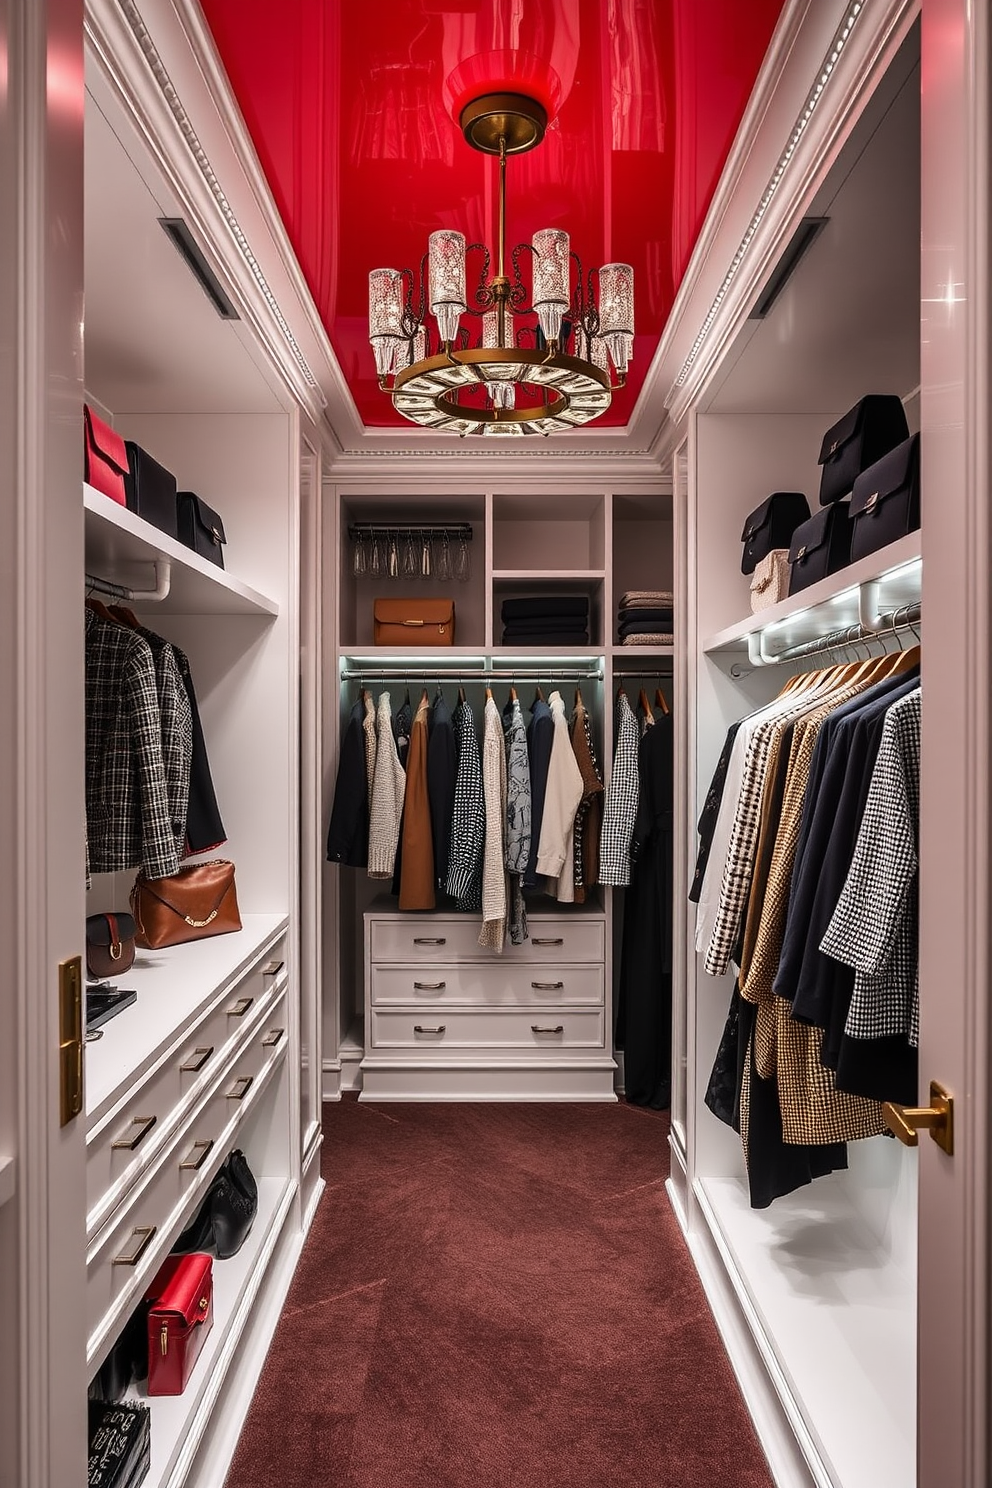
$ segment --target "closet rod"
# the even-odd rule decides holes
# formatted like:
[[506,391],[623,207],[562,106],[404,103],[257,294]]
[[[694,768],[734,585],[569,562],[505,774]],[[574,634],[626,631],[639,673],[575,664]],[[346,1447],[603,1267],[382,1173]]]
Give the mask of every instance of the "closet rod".
[[813,641],[789,648],[777,653],[768,654],[761,650],[761,665],[778,665],[815,657],[847,646],[883,642],[887,636],[899,634],[921,623],[921,603],[901,607],[886,616],[884,626],[876,630],[858,624],[835,631]]
[[114,598],[130,601],[132,597],[132,592],[130,588],[94,576],[87,573],[85,577],[85,588],[87,593],[98,592]]
[[620,671],[614,670],[612,676],[614,681],[648,679],[663,675],[668,676],[673,670],[672,660],[669,659],[667,667],[658,665],[644,669],[634,671],[628,670]]
[[454,683],[485,682],[495,681],[509,683],[521,680],[533,680],[550,682],[603,680],[602,669],[548,666],[537,667],[532,664],[516,667],[507,666],[499,669],[450,668],[445,670],[421,669],[415,666],[400,670],[380,668],[356,669],[341,674],[341,681],[362,683],[368,680],[406,682],[434,681]]
[[131,602],[136,601],[161,602],[169,597],[171,586],[171,571],[172,565],[170,560],[160,559],[152,564],[155,577],[155,584],[153,588],[143,589],[118,584],[87,573],[84,576],[84,585],[86,593],[97,592],[119,599]]
[[473,537],[473,529],[470,523],[410,522],[382,520],[373,522],[362,522],[350,524],[348,528],[348,536],[353,539],[368,535],[380,535],[392,533],[426,533],[464,539],[471,541]]

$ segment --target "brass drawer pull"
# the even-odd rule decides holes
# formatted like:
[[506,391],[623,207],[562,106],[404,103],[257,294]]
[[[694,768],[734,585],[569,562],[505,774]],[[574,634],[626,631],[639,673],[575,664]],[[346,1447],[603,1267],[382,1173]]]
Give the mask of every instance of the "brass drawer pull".
[[532,1032],[536,1034],[561,1034],[564,1030],[564,1026],[560,1024],[553,1027],[544,1027],[537,1025],[531,1025]]
[[250,1008],[253,1004],[254,999],[251,997],[241,997],[228,1011],[227,1016],[241,1018]]
[[414,981],[413,985],[414,990],[423,991],[445,990],[446,986],[446,982],[442,981],[430,983]]
[[253,1076],[244,1076],[238,1078],[235,1082],[234,1086],[226,1093],[226,1098],[241,1101],[244,1099],[253,1083]]
[[118,1254],[112,1258],[111,1265],[136,1266],[151,1243],[157,1232],[157,1226],[135,1227],[132,1231],[132,1238],[137,1242],[131,1251]]
[[180,1170],[199,1171],[213,1147],[214,1143],[213,1139],[195,1141],[189,1155],[179,1163]]
[[564,937],[551,937],[543,938],[531,937],[531,944],[534,946],[562,946],[564,943]]
[[285,1031],[284,1027],[271,1030],[263,1039],[262,1042],[262,1048],[273,1048],[277,1046],[283,1037]]
[[157,1116],[136,1116],[132,1118],[131,1127],[137,1129],[129,1136],[119,1138],[112,1143],[112,1150],[121,1150],[134,1151],[140,1144],[156,1124]]
[[413,943],[419,946],[423,945],[438,946],[442,946],[446,944],[446,937],[415,937]]
[[553,991],[562,990],[564,985],[562,980],[551,982],[545,982],[531,981],[531,989],[546,991]]
[[419,1025],[414,1025],[414,1032],[418,1034],[444,1034],[446,1030],[446,1025],[440,1025],[432,1028]]
[[262,969],[262,977],[275,977],[281,972],[285,964],[283,960],[277,961],[274,960],[267,963]]
[[205,1065],[214,1053],[214,1046],[198,1046],[189,1057],[180,1067],[181,1072],[199,1073]]

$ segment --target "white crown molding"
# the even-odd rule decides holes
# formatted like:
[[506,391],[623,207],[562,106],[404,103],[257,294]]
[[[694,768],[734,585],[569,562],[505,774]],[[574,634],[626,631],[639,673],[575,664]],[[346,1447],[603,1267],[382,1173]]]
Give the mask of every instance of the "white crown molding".
[[[752,115],[753,137],[739,140],[722,178],[731,194],[720,193],[719,220],[706,224],[673,317],[663,335],[656,358],[672,424],[678,426],[687,410],[698,401],[740,330],[754,301],[856,121],[866,92],[888,65],[919,12],[919,0],[846,0],[841,4],[809,6],[798,30],[789,29],[791,42],[776,80],[774,105]],[[846,38],[841,34],[857,3],[857,12]],[[663,435],[657,450],[660,455],[672,442]]]
[[243,222],[242,202],[231,202],[241,177],[234,154],[218,159],[219,130],[210,125],[217,112],[201,71],[195,66],[173,10],[156,0],[147,0],[155,34],[134,0],[87,0],[85,24],[89,60],[95,63],[116,100],[126,110],[245,322],[253,329],[290,394],[316,420],[322,419],[325,400],[321,385],[270,282],[270,263],[262,264],[265,233],[256,231],[257,221]]

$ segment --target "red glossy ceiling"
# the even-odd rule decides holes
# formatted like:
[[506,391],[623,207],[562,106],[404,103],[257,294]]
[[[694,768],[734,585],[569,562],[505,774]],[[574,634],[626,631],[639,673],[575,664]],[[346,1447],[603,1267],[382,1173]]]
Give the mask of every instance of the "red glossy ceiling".
[[635,268],[637,335],[628,383],[596,426],[626,424],[639,392],[784,0],[473,0],[380,0],[374,4],[317,0],[201,0],[293,245],[362,418],[368,426],[408,426],[378,389],[367,334],[367,272],[380,266],[417,268],[432,230],[452,226],[494,247],[495,162],[469,149],[445,107],[445,79],[466,59],[503,48],[528,53],[555,69],[563,102],[540,148],[508,164],[507,242],[528,241],[538,227],[565,227],[586,269],[611,260],[629,261]]

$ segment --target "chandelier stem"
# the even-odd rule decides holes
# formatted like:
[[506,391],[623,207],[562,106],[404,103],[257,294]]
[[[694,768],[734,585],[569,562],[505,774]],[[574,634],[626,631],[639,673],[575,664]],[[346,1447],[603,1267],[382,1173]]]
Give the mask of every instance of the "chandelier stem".
[[504,264],[505,250],[505,229],[506,157],[506,138],[501,135],[499,143],[499,184],[498,207],[498,277],[503,278],[505,274]]

